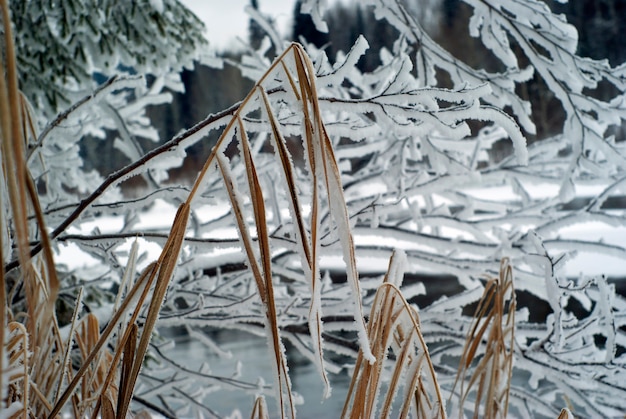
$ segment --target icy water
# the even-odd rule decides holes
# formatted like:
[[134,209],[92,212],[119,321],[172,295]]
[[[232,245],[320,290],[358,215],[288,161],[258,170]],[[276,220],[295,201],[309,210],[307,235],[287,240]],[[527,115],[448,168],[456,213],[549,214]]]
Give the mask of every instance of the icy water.
[[[185,336],[178,336],[174,339],[176,343],[174,348],[168,350],[169,356],[180,361],[184,361],[187,367],[198,370],[203,362],[208,362],[212,375],[231,378],[237,369],[237,360],[241,361],[240,375],[236,379],[250,383],[258,383],[260,376],[268,386],[274,384],[274,375],[266,338],[242,332],[228,330],[210,334],[212,338],[221,350],[232,353],[230,360],[219,356],[198,341]],[[339,417],[343,408],[351,378],[346,370],[338,374],[328,374],[332,387],[332,397],[322,401],[323,385],[316,367],[285,341],[290,376],[294,391],[304,398],[304,403],[296,407],[299,418],[312,418],[317,419]],[[254,404],[255,396],[253,392],[230,390],[223,390],[209,395],[204,402],[218,414],[225,417],[231,416],[236,409],[243,418],[249,417]],[[533,316],[544,318],[549,313],[549,307],[542,307],[545,303],[524,292],[518,292],[518,300],[519,306],[533,307]],[[454,285],[452,279],[440,277],[436,282],[443,285],[432,291],[428,299],[453,292]],[[265,396],[272,419],[279,416],[276,401],[271,392]],[[513,379],[516,385],[523,387],[527,385],[529,377],[526,373],[518,371]],[[396,405],[394,409],[395,413],[400,406]],[[422,301],[426,306],[429,301]]]
[[[255,383],[262,377],[266,384],[272,384],[274,376],[266,339],[241,332],[221,332],[218,341],[221,349],[232,353],[232,359],[224,359],[198,342],[187,337],[175,338],[176,346],[168,351],[174,359],[183,360],[189,368],[196,369],[204,362],[208,363],[212,374],[217,376],[232,377],[236,370],[239,359],[242,363],[238,380]],[[287,347],[287,355],[290,376],[294,391],[304,398],[304,404],[296,406],[298,418],[315,418],[338,417],[342,410],[350,381],[348,373],[328,374],[333,390],[331,398],[322,401],[323,387],[319,374],[314,365],[295,350]],[[229,390],[222,390],[207,397],[205,401],[210,408],[221,415],[227,416],[237,409],[244,418],[249,417],[254,404],[255,396],[245,391]],[[266,395],[266,401],[272,417],[277,417],[277,405],[273,393]]]
[[[177,336],[175,348],[168,349],[168,355],[195,371],[204,362],[208,363],[213,374],[231,378],[237,369],[237,359],[242,361],[240,380],[256,384],[261,376],[267,385],[274,382],[271,362],[265,338],[239,332],[220,332],[220,339],[216,341],[220,348],[233,354],[231,359],[221,358],[198,342],[184,336]],[[330,399],[322,401],[323,385],[315,366],[296,351],[288,349],[287,356],[294,390],[305,398],[305,403],[297,406],[299,418],[319,418],[338,417],[343,406],[350,380],[347,373],[329,376],[334,391]],[[606,274],[615,285],[619,294],[626,295],[623,259],[610,254],[604,255],[581,249],[577,255],[566,263],[563,274],[574,279],[581,271],[587,275]],[[212,393],[205,401],[214,411],[227,418],[235,409],[240,412],[242,417],[249,417],[255,398],[253,393],[233,390]],[[561,238],[574,240],[581,238],[602,240],[606,243],[621,245],[626,234],[626,228],[609,226],[597,223],[587,223],[573,228],[565,228],[560,231]],[[92,260],[76,246],[61,246],[61,251],[56,257],[57,263],[63,263],[70,268],[86,270],[100,266],[98,260]],[[175,207],[162,202],[141,216],[141,223],[138,228],[149,230],[172,221]],[[445,295],[450,295],[457,291],[458,283],[452,277],[429,280],[421,278],[424,282],[438,284],[437,289],[429,288],[427,295],[416,297],[412,302],[424,307],[431,301]],[[87,234],[96,226],[103,232],[117,232],[124,223],[120,217],[107,217],[83,224],[81,230],[73,231]],[[531,313],[543,318],[549,308],[545,301],[532,297],[528,292],[522,291],[518,293],[518,305],[532,308]],[[156,244],[140,239],[142,250],[148,253],[147,261],[157,259],[160,249]],[[272,416],[276,417],[277,409],[275,400],[270,393],[266,400]],[[100,273],[94,270],[93,277],[97,277]],[[119,251],[130,247],[130,239],[126,246]]]

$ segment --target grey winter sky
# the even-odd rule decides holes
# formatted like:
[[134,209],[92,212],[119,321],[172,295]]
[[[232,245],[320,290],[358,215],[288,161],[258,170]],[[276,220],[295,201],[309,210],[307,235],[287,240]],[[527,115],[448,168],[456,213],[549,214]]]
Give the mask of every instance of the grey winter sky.
[[[243,8],[250,3],[250,0],[180,0],[206,23],[208,38],[214,47],[221,49],[238,46],[235,37],[245,38],[247,31],[248,17]],[[295,0],[257,0],[261,12],[275,17],[280,33],[285,33],[289,28]]]
[[[234,39],[238,36],[244,39],[247,33],[248,17],[244,10],[245,6],[250,4],[250,0],[179,0],[204,21],[207,28],[208,38],[214,47],[221,50],[227,48],[237,47],[239,43]],[[261,13],[274,17],[280,33],[285,34],[290,30],[291,22],[295,0],[257,0]],[[338,2],[349,3],[358,0],[325,0],[328,6]]]

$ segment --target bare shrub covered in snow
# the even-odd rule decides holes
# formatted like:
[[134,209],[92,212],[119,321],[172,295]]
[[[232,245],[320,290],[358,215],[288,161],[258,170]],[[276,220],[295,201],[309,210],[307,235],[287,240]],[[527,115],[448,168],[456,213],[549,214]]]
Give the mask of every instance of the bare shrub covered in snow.
[[[354,364],[353,382],[343,414],[362,417],[391,410],[399,394],[401,412],[437,417],[462,413],[556,417],[563,406],[583,415],[613,416],[626,410],[625,302],[597,264],[576,272],[580,254],[626,259],[625,242],[573,233],[589,225],[621,231],[626,227],[625,209],[608,209],[606,202],[625,193],[626,142],[609,134],[624,120],[625,67],[577,56],[577,30],[539,0],[465,0],[473,10],[468,35],[479,39],[501,64],[500,73],[468,66],[437,44],[399,0],[366,0],[366,11],[398,32],[393,48],[379,51],[380,66],[371,72],[361,72],[356,65],[368,48],[368,40],[359,36],[350,50],[331,58],[312,45],[288,44],[255,9],[249,12],[268,35],[257,49],[250,48],[237,64],[242,74],[257,83],[246,98],[147,152],[137,145],[136,136],[157,139],[144,113],[145,107],[167,99],[162,88],[177,86],[177,60],[126,61],[123,53],[116,60],[156,76],[147,87],[141,75],[116,76],[48,122],[51,103],[31,91],[33,111],[20,106],[23,124],[13,131],[3,123],[3,168],[2,251],[5,263],[5,301],[2,397],[9,413],[25,408],[37,415],[60,409],[83,379],[80,403],[73,398],[75,415],[112,409],[124,413],[131,399],[169,416],[199,412],[213,416],[212,396],[232,389],[259,396],[254,409],[260,415],[268,410],[263,395],[275,396],[281,415],[294,415],[299,397],[292,392],[284,341],[315,364],[330,398],[332,382],[328,374]],[[229,357],[207,330],[235,330],[266,337],[275,376],[271,384],[212,374],[208,366],[191,367],[171,357],[167,338],[152,334],[152,330],[181,329],[210,351]],[[534,76],[541,79],[558,100],[565,118],[560,134],[527,145],[525,135],[536,133],[531,105],[518,92]],[[86,133],[102,135],[106,129],[116,132],[116,146],[133,162],[103,179],[83,170],[77,144]],[[222,135],[191,188],[164,183],[169,168],[180,166],[188,148],[217,130]],[[95,260],[88,268],[53,265],[50,249],[65,251],[70,246]],[[182,6],[173,0],[144,3],[140,10],[182,30],[172,13]],[[146,208],[153,212],[165,202],[180,208],[177,215],[151,226],[146,221]],[[323,0],[308,0],[301,3],[320,31],[326,31]],[[119,185],[133,176],[143,176],[148,186],[138,197],[123,197]],[[613,85],[616,96],[606,102],[591,95],[600,83]],[[17,107],[11,70],[2,111]],[[68,320],[47,320],[39,330],[32,323],[53,312],[70,311]],[[510,141],[512,154],[494,160],[493,145]],[[452,278],[455,293],[434,299],[444,278]],[[179,51],[181,64],[203,56],[196,47]],[[25,351],[31,341],[48,344],[51,353]],[[113,71],[109,64],[87,59],[92,71]],[[77,76],[74,94],[92,81]],[[48,363],[58,368],[41,376],[35,370]],[[163,251],[155,264],[149,261],[155,244]],[[15,158],[28,164],[15,167],[17,178],[10,173]],[[29,397],[30,379],[41,393]],[[69,362],[74,339],[80,353]],[[284,51],[275,59],[266,58],[269,50]],[[62,29],[50,22],[52,33],[62,37]],[[26,330],[16,315],[27,312]],[[104,227],[95,220],[114,220]]]

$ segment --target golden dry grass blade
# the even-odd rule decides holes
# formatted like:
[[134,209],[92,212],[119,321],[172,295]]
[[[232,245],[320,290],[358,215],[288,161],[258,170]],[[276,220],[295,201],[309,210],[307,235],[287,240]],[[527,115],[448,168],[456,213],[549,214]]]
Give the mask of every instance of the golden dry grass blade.
[[[382,417],[389,417],[391,413],[392,403],[396,395],[397,389],[399,388],[401,376],[404,371],[404,366],[409,363],[409,358],[413,349],[412,345],[403,345],[400,350],[400,353],[396,356],[395,363],[390,382],[388,385],[387,392],[380,415]],[[412,397],[408,397],[407,399],[412,399]]]
[[[45,408],[49,410],[51,406],[48,401],[46,395],[42,394],[38,387],[31,381],[31,394],[34,396],[30,399],[36,401],[36,404],[41,404]],[[31,414],[34,409],[30,408],[32,409],[29,409]]]
[[30,197],[38,227],[38,232],[42,244],[43,256],[43,269],[40,269],[42,275],[45,275],[46,281],[43,282],[45,293],[45,300],[41,306],[44,310],[38,320],[39,329],[44,336],[37,336],[36,341],[38,345],[42,339],[46,339],[49,332],[50,327],[58,329],[55,310],[55,305],[60,287],[52,252],[52,245],[48,235],[42,210],[38,198],[37,192],[32,178],[28,175],[25,182],[27,186],[27,190]]
[[[359,351],[355,364],[347,394],[346,400],[342,409],[341,418],[345,418],[349,416],[349,410],[351,407],[351,398],[357,399],[357,396],[355,394],[357,386],[359,382],[357,378],[359,373],[362,368],[368,368],[372,366],[366,361],[365,362]],[[363,365],[364,361],[367,365]],[[355,399],[352,403],[356,403]]]
[[5,77],[0,77],[0,117],[2,136],[2,155],[4,174],[9,195],[15,230],[15,235],[20,263],[24,269],[30,258],[28,227],[27,188],[25,184],[27,173],[24,156],[24,140],[22,136],[20,105],[15,54],[8,5],[6,0],[0,0],[0,5],[4,31],[4,56],[6,64],[0,63],[5,72]]
[[[0,5],[4,31],[4,57],[7,62],[0,64],[4,71],[4,77],[0,77],[0,125],[3,173],[9,200],[7,207],[11,210],[14,232],[12,236],[17,246],[17,254],[21,269],[21,279],[25,285],[26,304],[28,314],[27,329],[29,336],[28,342],[32,352],[25,365],[30,371],[30,382],[21,396],[22,402],[32,414],[38,415],[50,408],[48,398],[53,398],[58,381],[63,378],[63,368],[59,354],[64,354],[63,343],[60,339],[54,311],[54,306],[59,287],[50,243],[44,223],[44,218],[39,204],[37,191],[26,164],[25,146],[29,136],[36,134],[30,107],[22,94],[18,91],[16,60],[9,15],[9,9],[6,0],[1,0]],[[32,263],[30,251],[29,240],[31,236],[28,219],[32,209],[38,226],[37,234],[42,240],[43,254],[42,263]],[[4,272],[2,282],[2,298],[3,302],[2,329],[6,323],[5,315],[10,313],[5,294]],[[0,224],[4,229],[7,224],[4,219]],[[32,390],[33,398],[29,398],[29,390]]]
[[296,97],[297,101],[301,101],[301,97],[298,92],[297,84],[288,68],[287,67],[284,60],[281,60],[280,62],[283,69],[284,73],[287,77],[292,91]]
[[[9,378],[9,383],[12,383],[16,388],[21,388],[17,395],[23,407],[19,415],[28,419],[30,410],[30,388],[29,365],[29,350],[28,333],[25,327],[21,323],[15,322],[10,322],[7,327],[9,334],[9,339],[6,346],[9,368],[13,373]],[[15,397],[10,394],[9,400]]]
[[[306,88],[308,85],[303,71],[300,70],[306,65],[301,62],[296,50],[294,50],[296,65],[298,72],[298,78],[301,88],[301,94],[304,113],[304,131],[305,145],[308,156],[309,168],[313,192],[311,202],[311,255],[310,270],[311,302],[309,314],[309,325],[311,334],[314,339],[314,344],[319,357],[323,356],[321,348],[322,341],[321,338],[321,306],[320,302],[321,296],[318,282],[320,277],[320,245],[321,211],[320,207],[321,195],[319,189],[319,172],[317,168],[317,164],[319,157],[315,147],[316,142],[313,137],[314,133],[309,116],[309,105],[308,101],[309,95]],[[326,396],[329,392],[329,385],[324,373],[324,378],[326,386]]]
[[[468,332],[453,390],[460,383],[459,415],[463,414],[463,407],[472,392],[475,400],[473,410],[475,418],[482,417],[489,418],[506,417],[508,412],[509,392],[513,366],[514,332],[516,303],[513,283],[512,268],[507,258],[501,261],[499,277],[489,279],[475,312],[472,325]],[[466,382],[466,377],[473,364],[474,371]],[[484,353],[479,353],[479,348],[485,348]]]
[[271,258],[263,198],[254,165],[249,154],[249,148],[245,134],[241,134],[242,147],[253,208],[262,268],[259,265],[254,248],[254,243],[243,215],[243,209],[241,205],[241,200],[229,168],[229,163],[223,155],[218,155],[217,162],[229,195],[231,206],[235,215],[238,228],[246,253],[248,264],[252,271],[260,297],[266,309],[266,318],[270,331],[270,341],[274,355],[274,361],[277,372],[277,395],[282,417],[284,416],[283,386],[286,390],[289,402],[290,410],[295,417],[295,408],[291,388],[279,333],[274,298],[271,268]]
[[563,408],[560,413],[557,419],[575,419],[574,415],[573,415],[569,409],[565,408]]
[[[79,411],[81,417],[85,416],[91,405],[97,403],[99,396],[99,389],[105,378],[109,365],[109,359],[112,355],[104,348],[100,353],[97,362],[91,364],[84,378],[81,382]],[[98,318],[92,313],[88,313],[82,320],[76,335],[76,342],[81,354],[81,359],[86,359],[98,344],[101,339]]]
[[[14,416],[27,418],[31,416],[31,401],[33,398],[30,384],[32,383],[28,375],[28,356],[26,351],[23,353],[12,353],[8,364],[14,367],[9,369],[12,373],[8,381],[8,388],[9,390],[7,400],[12,400],[16,401],[22,405],[18,412]],[[19,337],[20,340],[26,336],[26,332]],[[26,363],[21,364],[22,360]]]
[[128,410],[138,375],[142,365],[151,338],[152,332],[156,323],[170,281],[173,275],[184,240],[190,209],[188,203],[184,203],[180,205],[167,241],[157,262],[158,272],[156,282],[139,342],[137,346],[136,354],[130,374],[129,374],[127,391],[122,396],[121,402],[117,407],[117,413],[118,417],[125,417]]
[[[156,262],[146,267],[126,298],[122,303],[119,309],[112,317],[104,331],[102,331],[100,338],[89,354],[83,361],[83,363],[71,381],[68,385],[50,413],[47,417],[52,418],[56,416],[67,402],[72,395],[76,387],[84,376],[93,361],[97,357],[115,328],[122,315],[124,315],[131,304],[136,303],[135,312],[138,312],[146,298],[156,267]],[[135,298],[141,291],[142,293],[138,300]]]
[[[280,337],[278,322],[278,315],[274,298],[271,255],[264,200],[255,165],[250,152],[250,148],[244,128],[241,132],[242,150],[244,154],[245,163],[247,170],[247,176],[252,199],[257,233],[257,237],[263,269],[267,306],[267,317],[270,324],[272,339],[272,344],[274,351],[276,364],[281,371],[278,375],[279,381],[278,385],[282,397],[282,387],[284,386],[286,391],[289,403],[289,407],[293,417],[295,417],[295,404],[293,398],[290,379],[288,373],[287,363]],[[240,118],[240,128],[243,128],[243,124]]]
[[112,402],[106,395],[102,395],[99,400],[99,402],[102,406],[101,411],[101,418],[104,419],[115,419],[115,409]]
[[[112,383],[117,371],[119,360],[124,356],[124,363],[123,367],[126,371],[130,371],[130,364],[134,357],[138,328],[136,323],[129,324],[125,331],[123,327],[125,323],[122,317],[117,322],[120,326],[118,333],[118,337],[120,336],[114,356],[111,362],[109,371],[100,391],[100,398],[92,412],[92,418],[96,419],[101,409],[100,401],[107,393],[110,395],[117,393],[118,397],[117,403],[119,404],[119,396],[127,390],[121,386],[116,389],[111,389]],[[129,285],[133,274],[135,271],[138,252],[138,244],[135,240],[132,245],[127,264],[123,277],[120,284],[114,305],[114,311],[118,310],[126,289]],[[120,382],[125,383],[126,379],[120,376]],[[129,345],[133,345],[132,350],[126,348]],[[122,376],[126,375],[122,372]]]
[[229,164],[224,156],[218,156],[216,160],[224,182],[231,204],[231,208],[233,212],[243,246],[247,257],[249,270],[251,270],[256,283],[262,303],[267,304],[266,295],[265,284],[254,250],[253,240],[249,233],[242,208],[238,200],[238,192],[236,192],[236,186],[230,173]]
[[[426,345],[420,330],[418,315],[409,305],[397,287],[390,282],[385,282],[378,289],[371,310],[368,331],[372,351],[377,361],[373,364],[365,361],[362,350],[359,354],[342,414],[344,418],[390,417],[392,402],[404,388],[400,417],[408,417],[411,403],[414,402],[417,417],[434,417],[445,418],[442,399],[435,373]],[[383,387],[383,371],[386,365],[391,369],[390,380],[387,385],[384,401],[380,410],[376,411],[379,394]],[[394,358],[388,359],[389,350],[393,352]]]
[[253,419],[269,419],[269,414],[265,398],[259,395],[255,400],[254,406],[250,418]]
[[[120,376],[118,406],[122,406],[122,396],[130,392],[132,394],[133,389],[131,386],[133,381],[131,374],[133,362],[136,358],[136,351],[138,331],[137,325],[133,323],[129,326],[130,332],[126,341],[123,347],[123,359],[121,372]],[[123,418],[121,410],[118,410],[117,418],[121,419]],[[102,391],[106,391],[106,384]],[[113,366],[117,365],[115,359]]]
[[64,346],[64,353],[61,368],[62,373],[58,380],[57,387],[54,398],[54,402],[56,403],[60,397],[62,386],[64,382],[66,374],[69,374],[69,368],[70,352],[72,347],[72,343],[77,324],[79,314],[82,303],[83,291],[83,287],[81,287],[77,296],[70,326],[67,342]]
[[[340,174],[329,137],[322,119],[315,83],[315,71],[312,63],[301,46],[295,45],[294,50],[296,66],[300,86],[305,117],[305,135],[312,172],[319,170],[325,186],[331,214],[340,232],[338,236],[342,248],[344,260],[346,264],[348,282],[351,286],[354,306],[355,325],[360,338],[360,343],[364,350],[364,356],[372,363],[374,359],[367,340],[367,333],[362,311],[362,305],[360,288],[356,263],[355,249],[350,226],[350,222]],[[316,243],[315,238],[312,243]]]
[[[92,419],[96,419],[100,413],[102,397],[107,397],[117,395],[117,405],[119,405],[121,396],[127,389],[128,375],[133,362],[136,350],[136,344],[138,329],[136,322],[129,325],[120,341],[117,349],[112,359],[109,364],[109,370],[104,382],[100,388],[100,397],[91,415]],[[122,367],[122,371],[120,375],[120,385],[117,389],[110,388],[118,370],[118,364],[122,356],[124,361]]]
[[[4,52],[5,64],[0,58],[0,66],[3,70],[3,75],[0,79],[0,125],[3,175],[9,198],[9,207],[13,216],[12,222],[15,229],[14,239],[17,244],[18,258],[25,270],[30,257],[28,243],[29,237],[28,233],[26,188],[24,182],[26,172],[23,160],[23,139],[21,135],[21,130],[19,106],[19,99],[17,87],[17,75],[8,6],[7,1],[1,0],[0,5],[4,31]],[[24,407],[23,412],[23,417],[27,417],[30,406],[29,397],[28,356],[23,357],[24,374],[21,401]],[[25,343],[29,343],[28,336],[24,330],[23,337]],[[9,329],[15,331],[18,324],[13,324]],[[3,297],[3,309],[6,308],[6,297]],[[27,351],[29,347],[25,346],[22,351]],[[4,295],[4,274],[3,276],[3,291]],[[5,324],[3,320],[2,326],[3,332]],[[29,310],[32,314],[32,309],[30,305]],[[7,224],[3,221],[2,226]]]
[[[301,205],[298,197],[294,171],[284,139],[281,133],[267,94],[263,89],[259,87],[260,94],[272,129],[272,139],[281,164],[286,181],[290,200],[289,203],[295,228],[296,241],[301,244],[302,265],[306,276],[310,278],[311,296],[311,301],[309,313],[309,330],[313,342],[314,352],[317,359],[316,363],[325,388],[325,398],[330,397],[330,384],[324,367],[321,311],[321,295],[319,289],[319,270],[316,263],[318,246],[316,245],[317,233],[312,234],[313,245],[310,244],[303,216],[301,212]],[[318,217],[317,205],[314,204],[313,219],[317,221]],[[292,77],[284,65],[284,71],[288,73],[289,80],[293,83]],[[318,222],[314,222],[313,228],[316,232]],[[315,249],[315,255],[312,255],[311,246]]]
[[[301,212],[301,206],[297,191],[296,178],[284,137],[281,132],[271,106],[269,98],[263,88],[259,86],[257,89],[263,101],[265,110],[267,112],[272,132],[271,138],[277,153],[279,157],[285,178],[287,190],[289,194],[291,209],[293,212],[293,221],[296,225],[295,231],[303,245],[302,251],[304,254],[305,264],[305,268],[311,270],[311,247],[308,241],[308,236],[303,216]],[[292,80],[290,74],[288,79]],[[289,74],[286,68],[285,71]]]

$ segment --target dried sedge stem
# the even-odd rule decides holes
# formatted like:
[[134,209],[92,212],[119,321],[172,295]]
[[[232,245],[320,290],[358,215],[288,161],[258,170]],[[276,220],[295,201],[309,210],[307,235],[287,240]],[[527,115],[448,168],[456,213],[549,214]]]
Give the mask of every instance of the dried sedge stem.
[[57,384],[57,387],[54,399],[55,403],[58,401],[66,373],[69,369],[69,365],[70,353],[72,346],[72,341],[74,337],[74,334],[77,323],[78,317],[82,303],[83,287],[81,287],[77,296],[68,335],[68,339],[64,349],[64,354],[63,361],[61,365],[62,372]]
[[21,125],[22,118],[20,112],[14,44],[13,44],[8,5],[6,0],[0,0],[0,5],[3,23],[6,65],[2,65],[5,71],[6,79],[0,76],[0,116],[2,135],[2,151],[4,175],[6,180],[16,233],[16,239],[20,264],[24,267],[30,258],[28,242],[27,203],[28,202],[25,182],[27,171],[24,159],[24,140],[22,136]]
[[259,395],[255,400],[254,406],[250,418],[253,419],[269,419],[269,414],[265,398]]
[[[187,203],[183,203],[179,208],[172,227],[168,241],[165,246],[157,263],[158,273],[155,286],[142,332],[141,337],[137,346],[136,355],[128,378],[129,382],[126,387],[127,391],[122,394],[121,403],[119,404],[117,413],[118,417],[125,417],[128,410],[138,375],[142,365],[145,354],[147,350],[154,327],[170,281],[173,275],[182,246],[189,214],[190,208]],[[130,324],[134,323],[133,319]]]
[[[408,417],[412,401],[418,417],[434,417],[445,418],[444,406],[433,366],[424,340],[420,330],[418,315],[409,305],[396,285],[386,281],[378,288],[371,311],[368,326],[368,335],[376,362],[372,364],[365,361],[361,350],[359,353],[341,418],[367,418],[375,416],[386,417],[391,416],[391,404],[402,387],[406,387],[400,417]],[[387,366],[392,369],[384,402],[380,411],[375,411],[382,385],[383,369]],[[390,349],[396,355],[393,361],[387,359]],[[425,382],[428,382],[432,395],[426,389]],[[405,384],[400,383],[404,376]]]
[[21,379],[21,400],[23,407],[21,411],[23,417],[28,418],[29,411],[30,389],[29,364],[29,350],[28,333],[26,329],[21,323],[15,322],[10,322],[7,328],[9,332],[10,338],[6,345],[6,350],[9,355],[9,365],[19,365],[23,368],[19,375],[10,377],[10,381],[15,382]]
[[[133,302],[137,302],[135,310],[137,314],[146,298],[151,284],[150,280],[154,277],[154,272],[157,267],[155,262],[144,269],[143,273],[139,278],[122,303],[118,311],[113,315],[104,331],[101,334],[99,340],[87,357],[83,361],[81,367],[68,385],[48,416],[50,419],[57,415],[73,393],[76,387],[89,368],[91,363],[99,354],[101,350],[108,340],[119,320]],[[135,298],[141,290],[143,292],[138,301]]]
[[[487,418],[506,417],[508,410],[509,394],[513,363],[514,337],[514,319],[516,307],[515,293],[513,285],[512,269],[507,258],[501,261],[499,278],[489,279],[476,309],[464,347],[454,389],[460,381],[460,392],[459,415],[462,415],[464,403],[474,391],[475,402],[473,410],[474,418],[483,417]],[[476,363],[474,370],[467,383],[467,389],[465,389],[465,378],[473,363]],[[481,354],[478,349],[485,348],[485,352]]]
[[560,413],[557,419],[575,419],[574,415],[573,415],[569,409],[565,408],[563,408]]
[[[287,387],[287,394],[292,406],[290,384],[279,335],[272,287],[270,251],[263,196],[242,117],[249,109],[254,99],[260,96],[272,130],[271,134],[290,192],[290,201],[303,258],[303,269],[310,274],[312,296],[310,324],[319,365],[323,365],[321,323],[321,314],[316,296],[319,292],[319,264],[321,200],[322,196],[319,185],[323,185],[330,204],[330,211],[335,221],[341,228],[340,239],[348,269],[348,277],[353,290],[355,309],[355,320],[366,356],[369,361],[373,360],[366,337],[361,304],[355,255],[340,175],[330,142],[322,121],[315,85],[315,74],[312,64],[300,46],[293,43],[270,67],[237,109],[202,168],[191,190],[187,203],[191,204],[206,179],[209,168],[217,166],[227,190],[241,239],[261,300],[264,304],[278,371],[278,388]],[[303,120],[303,145],[308,158],[312,188],[310,243],[308,239],[296,192],[295,177],[277,120],[262,85],[278,68],[282,69],[296,98],[302,104]],[[223,155],[223,151],[230,142],[236,127],[246,171],[247,186],[250,193],[257,238],[257,248],[247,226],[234,179],[230,172],[228,159]],[[294,60],[297,72],[297,80],[290,73],[286,64],[288,57]],[[330,387],[323,366],[321,373],[329,395]],[[278,391],[279,403],[283,411],[282,390]],[[261,265],[257,260],[255,249],[259,251]]]
[[[238,229],[261,300],[265,307],[269,338],[273,348],[278,380],[278,397],[282,416],[288,403],[292,416],[296,416],[284,351],[279,333],[278,316],[274,299],[270,242],[263,194],[252,151],[242,116],[254,99],[260,96],[272,129],[271,136],[289,189],[291,206],[303,263],[303,269],[310,275],[312,299],[309,321],[320,371],[329,395],[330,387],[323,364],[321,311],[319,301],[319,258],[323,191],[330,205],[330,212],[341,231],[340,238],[348,270],[348,277],[354,294],[355,320],[365,358],[372,363],[374,358],[366,339],[354,249],[340,175],[330,140],[323,124],[316,90],[314,68],[301,46],[293,43],[272,65],[242,102],[214,118],[233,116],[199,174],[185,203],[180,207],[169,236],[158,261],[146,269],[120,305],[101,334],[96,319],[88,316],[76,338],[83,355],[83,364],[60,395],[74,328],[78,320],[78,305],[75,311],[68,342],[65,346],[60,339],[53,311],[58,285],[50,243],[63,231],[99,196],[120,177],[135,170],[166,148],[160,148],[107,179],[94,193],[81,202],[72,214],[47,237],[43,215],[37,200],[36,190],[25,166],[24,137],[35,134],[32,122],[29,118],[20,119],[19,109],[26,109],[27,105],[11,106],[19,100],[11,48],[7,48],[7,83],[0,79],[0,119],[2,123],[3,164],[13,211],[22,215],[15,220],[19,259],[4,266],[6,272],[21,264],[26,279],[30,278],[27,288],[31,319],[48,319],[40,323],[34,338],[38,348],[61,348],[57,367],[39,370],[41,401],[46,405],[49,388],[55,405],[43,407],[54,418],[71,398],[75,414],[84,415],[89,405],[95,404],[94,415],[126,417],[136,382],[169,282],[172,277],[183,242],[191,205],[205,179],[209,168],[217,165],[230,198]],[[313,190],[311,206],[313,214],[309,237],[296,190],[296,178],[287,147],[263,84],[276,70],[282,70],[297,101],[303,103],[303,146],[307,155]],[[230,175],[229,162],[222,153],[236,129],[246,171],[247,187],[250,192],[256,238],[251,237],[236,188],[236,180]],[[103,349],[132,302],[136,305],[114,355]],[[27,203],[32,203],[38,229],[43,232],[39,244],[30,249],[28,244]],[[120,382],[115,406],[108,391],[122,355]],[[144,304],[148,298],[153,287],[145,324],[139,337],[136,321]],[[28,260],[43,249],[44,254],[40,272],[35,271]],[[286,59],[294,60],[297,78],[290,73]],[[7,0],[1,0],[4,20],[8,22]],[[28,403],[28,385],[24,384],[24,403]],[[283,400],[283,389],[287,395],[287,400]],[[80,393],[74,393],[80,383]],[[184,135],[174,140],[183,141]],[[410,358],[408,350],[404,358]]]
[[[25,283],[28,317],[27,329],[28,343],[32,352],[29,357],[24,359],[24,365],[28,372],[24,378],[25,386],[21,395],[24,416],[31,414],[39,414],[50,407],[48,400],[63,370],[59,365],[58,353],[63,353],[63,345],[60,340],[54,310],[54,305],[59,287],[51,247],[34,183],[31,178],[26,164],[25,145],[28,137],[36,134],[28,103],[18,89],[16,61],[7,1],[3,0],[0,3],[3,25],[6,63],[0,62],[0,66],[4,69],[5,77],[0,77],[0,122],[3,176],[8,193],[13,226],[19,264],[21,268],[21,279]],[[37,265],[31,258],[29,245],[30,231],[28,220],[29,210],[33,210],[44,253],[43,259]],[[10,313],[5,293],[5,283],[3,274],[2,285],[3,312],[0,327],[5,328],[6,314]],[[0,225],[7,226],[7,222],[3,219]],[[4,345],[4,329],[1,336]],[[29,398],[32,390],[33,399]]]
[[[272,129],[272,137],[274,146],[283,170],[283,174],[286,180],[290,201],[290,209],[295,227],[296,242],[301,243],[300,249],[302,265],[305,275],[310,278],[311,301],[309,313],[309,329],[314,342],[314,350],[319,371],[325,386],[325,397],[330,397],[330,384],[325,369],[319,367],[324,365],[322,342],[322,324],[321,320],[319,282],[320,275],[317,262],[318,258],[319,246],[314,244],[319,243],[317,231],[319,225],[316,175],[314,169],[311,170],[313,179],[312,217],[314,221],[310,239],[310,244],[297,192],[294,170],[291,163],[285,141],[280,131],[278,122],[273,111],[267,93],[259,86],[259,92]],[[293,79],[286,67],[282,66],[292,84]]]
[[[133,361],[137,359],[137,344],[138,328],[136,324],[132,324],[129,326],[130,332],[127,339],[123,344],[123,359],[122,368],[120,376],[118,406],[123,406],[122,396],[133,392],[134,378],[131,374],[132,374]],[[125,416],[120,408],[118,411],[118,419],[125,417]],[[106,384],[103,390],[103,396],[106,389]],[[112,365],[117,365],[116,359]],[[116,354],[122,353],[119,349]]]

